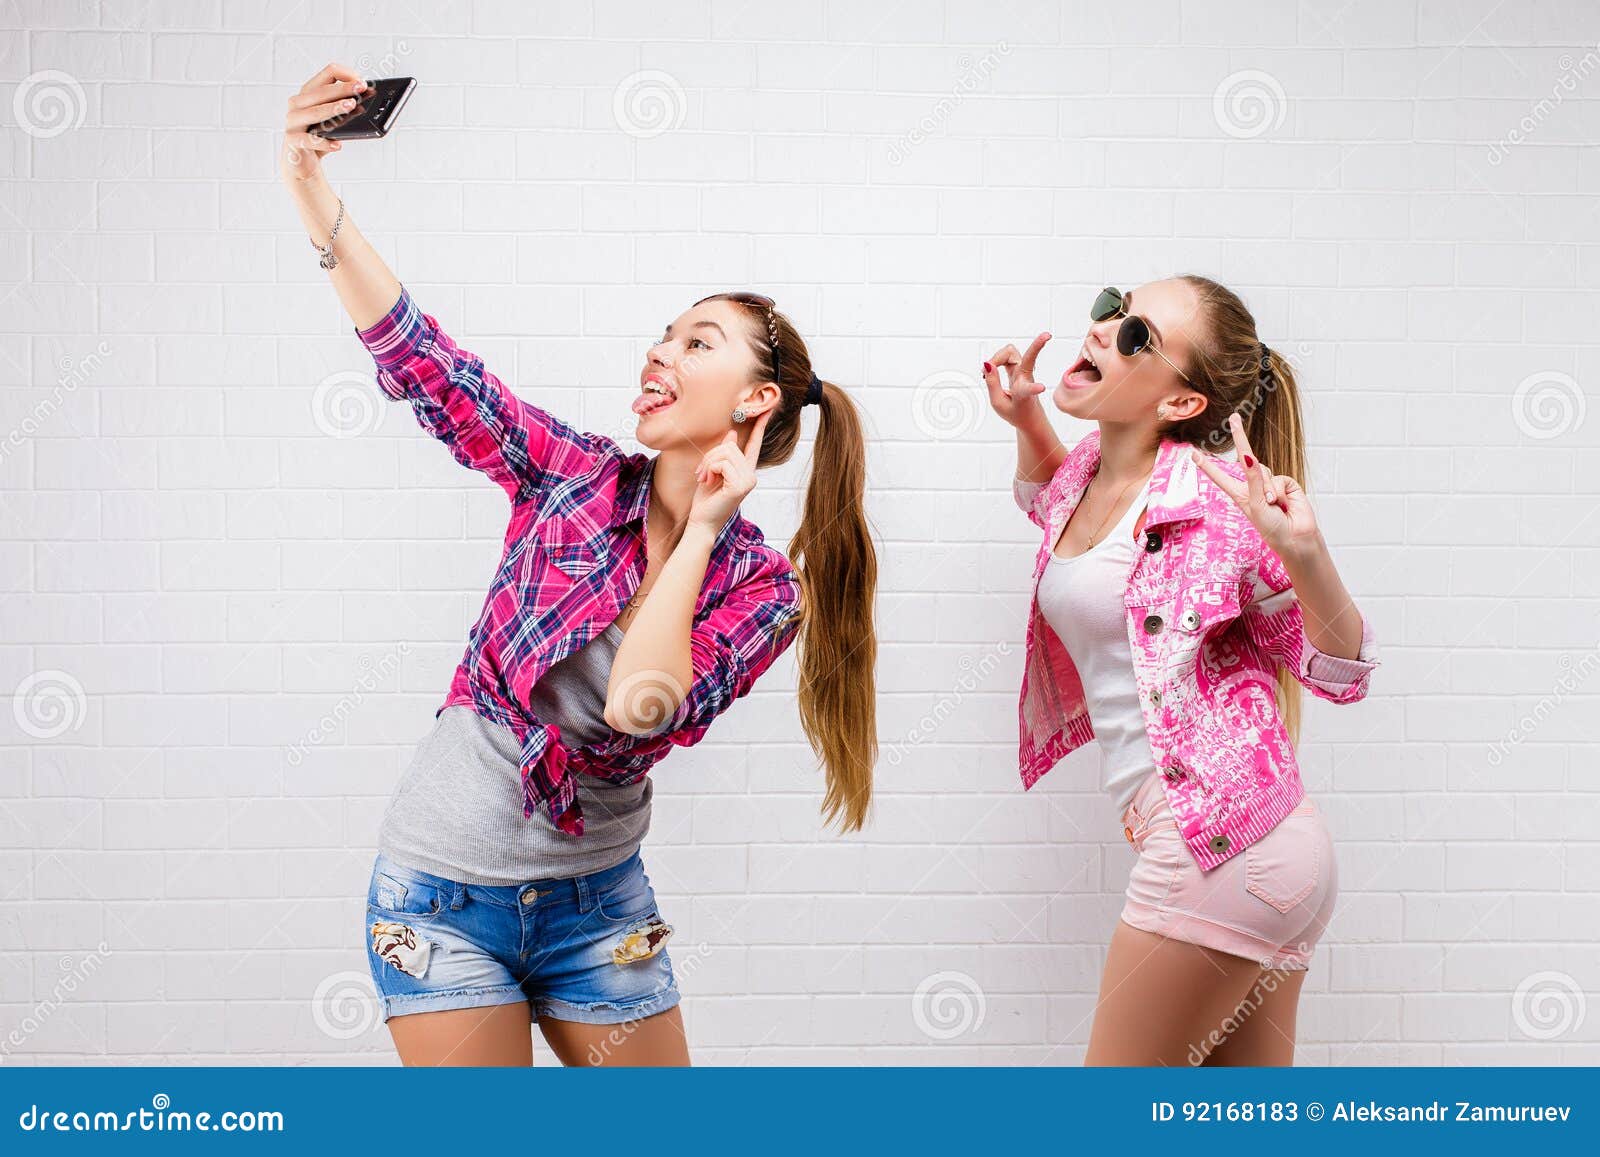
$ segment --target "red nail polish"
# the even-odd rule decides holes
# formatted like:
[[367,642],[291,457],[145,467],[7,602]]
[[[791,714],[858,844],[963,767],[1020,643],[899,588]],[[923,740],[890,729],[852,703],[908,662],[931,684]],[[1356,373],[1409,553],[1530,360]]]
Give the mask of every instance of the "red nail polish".
[[1243,459],[1244,465],[1248,468],[1253,469],[1256,464],[1256,460],[1250,454],[1244,454]]
[[993,372],[993,367],[991,363],[984,361],[983,366],[984,374],[986,375]]

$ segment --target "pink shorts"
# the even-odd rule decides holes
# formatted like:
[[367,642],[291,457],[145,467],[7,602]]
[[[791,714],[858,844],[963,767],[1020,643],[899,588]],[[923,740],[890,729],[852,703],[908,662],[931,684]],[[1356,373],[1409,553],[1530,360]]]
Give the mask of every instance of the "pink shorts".
[[1124,834],[1139,854],[1128,883],[1121,919],[1133,927],[1254,960],[1264,969],[1305,970],[1330,918],[1338,891],[1334,846],[1321,811],[1309,797],[1262,837],[1206,873],[1199,870],[1180,834],[1163,789],[1160,772],[1152,772],[1140,787],[1124,816]]

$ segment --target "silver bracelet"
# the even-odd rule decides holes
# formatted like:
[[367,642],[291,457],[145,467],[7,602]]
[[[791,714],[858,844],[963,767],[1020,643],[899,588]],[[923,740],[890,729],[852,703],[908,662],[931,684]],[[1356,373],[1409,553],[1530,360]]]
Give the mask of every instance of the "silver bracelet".
[[311,243],[319,254],[319,266],[325,270],[332,270],[338,263],[338,259],[333,250],[333,243],[342,224],[344,216],[344,206],[340,197],[338,214],[326,245],[319,245],[312,239]]

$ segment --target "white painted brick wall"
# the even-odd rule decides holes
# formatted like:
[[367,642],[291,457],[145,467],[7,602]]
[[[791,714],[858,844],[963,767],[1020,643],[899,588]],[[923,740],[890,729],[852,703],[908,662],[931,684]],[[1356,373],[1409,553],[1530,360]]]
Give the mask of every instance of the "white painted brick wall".
[[[1082,1058],[1103,953],[1131,861],[1086,750],[1023,796],[1015,770],[1015,713],[1033,529],[1010,503],[1011,440],[971,382],[919,411],[917,383],[971,372],[997,344],[1053,328],[1055,373],[1094,289],[1196,268],[1242,289],[1272,343],[1304,361],[1318,511],[1387,659],[1364,705],[1310,708],[1303,762],[1338,836],[1343,903],[1303,1001],[1301,1059],[1328,1063],[1596,1063],[1600,1020],[1571,1010],[1600,984],[1600,792],[1596,792],[1600,419],[1581,412],[1600,374],[1600,12],[1585,0],[1301,0],[761,5],[740,1],[431,4],[31,1],[0,6],[0,485],[0,688],[58,670],[83,687],[55,737],[38,701],[0,715],[0,1032],[8,1062],[393,1060],[384,1031],[318,1011],[329,978],[365,973],[360,904],[384,799],[442,696],[500,548],[505,500],[418,432],[408,408],[366,394],[382,422],[359,439],[323,436],[311,403],[319,382],[369,368],[275,179],[275,131],[287,94],[330,58],[422,81],[396,136],[347,148],[329,167],[352,212],[428,309],[526,395],[585,427],[622,432],[634,366],[661,321],[703,293],[744,284],[772,291],[813,339],[818,363],[870,411],[872,515],[882,538],[882,769],[874,824],[848,840],[819,831],[819,783],[792,709],[792,655],[698,747],[664,762],[647,862],[669,917],[696,1057],[719,1062],[1073,1063]],[[982,1023],[947,1041],[919,1029],[911,993],[936,972],[965,972],[983,991]],[[631,136],[614,112],[618,92],[646,70],[670,75],[671,132]],[[802,458],[766,477],[749,510],[780,544],[793,530]],[[1525,987],[1555,973],[1553,1028]],[[1230,92],[1257,121],[1229,120]]]

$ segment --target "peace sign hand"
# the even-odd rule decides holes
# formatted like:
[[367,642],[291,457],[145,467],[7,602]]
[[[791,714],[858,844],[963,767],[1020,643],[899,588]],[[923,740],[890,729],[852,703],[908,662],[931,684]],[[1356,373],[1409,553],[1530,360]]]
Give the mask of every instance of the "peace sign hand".
[[756,469],[766,424],[772,413],[770,409],[758,415],[745,447],[740,449],[735,430],[729,430],[723,439],[707,452],[696,471],[697,487],[693,498],[688,522],[690,526],[700,526],[716,533],[756,485]]
[[[985,366],[983,378],[987,387],[992,409],[1014,427],[1025,426],[1045,416],[1038,399],[1046,387],[1034,380],[1034,371],[1038,356],[1052,335],[1047,332],[1038,335],[1024,353],[1019,354],[1015,346],[1010,343],[998,351]],[[1002,367],[1006,370],[1007,382],[1002,387],[1000,372]]]
[[1237,481],[1218,466],[1211,456],[1191,449],[1191,456],[1199,467],[1247,516],[1266,542],[1281,558],[1308,557],[1326,548],[1305,490],[1292,477],[1274,474],[1254,457],[1240,415],[1236,412],[1229,417],[1229,425],[1245,476],[1244,481]]

